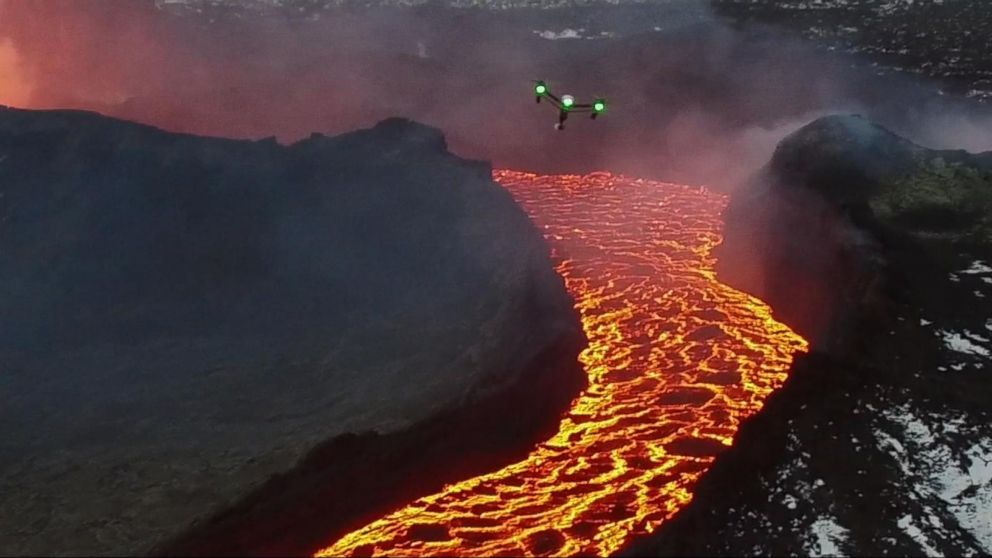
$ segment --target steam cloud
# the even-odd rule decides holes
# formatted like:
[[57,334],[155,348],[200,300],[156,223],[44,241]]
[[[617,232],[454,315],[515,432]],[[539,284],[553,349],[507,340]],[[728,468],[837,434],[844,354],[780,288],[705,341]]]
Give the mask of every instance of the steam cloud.
[[[453,11],[430,6],[414,9],[325,9],[301,3],[305,13],[243,17],[244,11],[203,5],[204,13],[192,18],[160,10],[153,1],[0,0],[0,102],[34,108],[83,108],[184,132],[251,138],[274,136],[289,142],[314,132],[337,133],[368,125],[388,116],[402,115],[443,128],[456,153],[491,160],[497,165],[548,172],[616,171],[661,179],[730,187],[764,163],[780,138],[818,115],[840,111],[859,112],[929,146],[992,149],[992,120],[987,113],[937,96],[932,87],[917,85],[904,78],[875,76],[870,70],[852,68],[850,58],[821,51],[766,29],[734,30],[712,17],[697,19],[664,31],[610,40],[544,40],[513,16],[470,10]],[[546,78],[557,91],[569,90],[581,98],[603,95],[610,98],[610,114],[593,124],[575,116],[563,133],[553,129],[554,113],[530,100],[529,79]]]

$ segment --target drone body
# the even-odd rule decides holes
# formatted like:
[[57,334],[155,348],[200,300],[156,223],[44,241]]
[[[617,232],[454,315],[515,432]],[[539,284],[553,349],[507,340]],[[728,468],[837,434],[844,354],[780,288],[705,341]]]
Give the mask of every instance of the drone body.
[[539,103],[545,98],[555,106],[559,111],[558,121],[555,126],[558,130],[564,129],[564,123],[570,113],[577,112],[586,112],[590,113],[590,118],[595,119],[606,111],[606,100],[603,98],[597,98],[590,104],[577,104],[573,95],[562,95],[560,98],[552,93],[545,81],[536,81],[534,91],[536,98],[536,102]]

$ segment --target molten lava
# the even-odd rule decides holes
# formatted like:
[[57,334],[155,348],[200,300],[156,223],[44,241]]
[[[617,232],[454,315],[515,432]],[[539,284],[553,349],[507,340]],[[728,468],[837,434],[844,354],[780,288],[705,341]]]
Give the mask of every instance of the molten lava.
[[380,555],[611,555],[634,536],[651,531],[690,501],[692,484],[730,442],[741,421],[761,408],[765,398],[783,382],[794,354],[807,348],[806,341],[772,318],[768,305],[717,281],[710,252],[719,241],[725,197],[701,189],[605,174],[546,176],[502,170],[493,173],[543,229],[553,247],[558,269],[575,301],[590,343],[579,357],[589,377],[589,387],[576,399],[555,436],[538,447],[524,460],[497,471],[447,486],[341,538],[319,555],[375,554]]

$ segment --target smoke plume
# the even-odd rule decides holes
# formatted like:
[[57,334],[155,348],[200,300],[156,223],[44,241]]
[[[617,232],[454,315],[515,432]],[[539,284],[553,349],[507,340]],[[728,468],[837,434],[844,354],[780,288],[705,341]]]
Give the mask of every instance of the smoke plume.
[[[261,9],[256,2],[233,9],[223,3],[195,2],[192,11],[153,1],[0,0],[0,102],[34,108],[81,108],[156,125],[174,131],[249,138],[273,136],[290,142],[315,132],[337,133],[368,125],[389,116],[405,116],[442,128],[453,150],[464,156],[492,160],[496,165],[547,172],[612,171],[730,188],[765,162],[779,139],[814,117],[831,112],[859,112],[932,147],[992,148],[992,117],[939,96],[933,86],[898,77],[879,77],[869,66],[853,67],[850,56],[829,53],[766,28],[735,29],[698,9],[692,17],[658,16],[679,23],[655,32],[631,34],[608,40],[569,39],[547,40],[539,34],[549,17],[536,11],[509,13],[439,7],[351,9],[301,1],[288,10]],[[562,132],[553,129],[554,111],[532,102],[530,79],[547,79],[554,90],[588,98],[600,95],[610,98],[609,114],[594,123],[575,115]]]

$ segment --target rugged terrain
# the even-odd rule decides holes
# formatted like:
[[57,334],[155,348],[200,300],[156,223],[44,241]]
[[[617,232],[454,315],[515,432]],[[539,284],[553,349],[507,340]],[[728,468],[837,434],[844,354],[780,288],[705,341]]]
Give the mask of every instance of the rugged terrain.
[[972,555],[992,552],[992,430],[987,404],[992,392],[989,370],[992,347],[992,275],[989,227],[992,205],[992,154],[972,155],[962,151],[934,151],[917,146],[858,116],[820,118],[784,140],[763,172],[733,200],[727,214],[726,242],[721,248],[721,275],[734,285],[766,298],[784,320],[813,338],[813,353],[796,361],[788,381],[739,432],[734,445],[699,482],[694,502],[631,553],[731,555],[750,554]]
[[310,0],[306,2],[287,0],[155,0],[160,8],[177,13],[218,14],[234,9],[262,13],[289,8],[295,9],[294,18],[319,18],[326,10],[343,6],[349,7],[416,6],[451,7],[465,11],[483,9],[503,12],[503,18],[546,26],[535,31],[548,39],[606,39],[639,33],[663,31],[705,22],[713,12],[739,28],[763,24],[789,30],[828,49],[855,54],[877,73],[910,73],[933,78],[942,83],[946,92],[986,102],[992,99],[992,65],[985,54],[992,49],[992,10],[981,0],[914,1],[910,0],[711,0],[702,2],[694,0],[441,0]]
[[[275,474],[287,472],[319,444],[346,433],[379,432],[325,444],[317,456],[324,467],[371,466],[364,460],[370,441],[428,424],[424,445],[438,444],[433,459],[451,460],[444,450],[470,439],[487,441],[474,458],[486,468],[529,446],[547,420],[553,423],[584,381],[575,359],[584,338],[569,296],[550,262],[547,244],[509,195],[491,181],[489,165],[451,156],[438,130],[397,118],[337,138],[316,135],[287,147],[272,140],[238,141],[181,135],[83,112],[1,109],[0,117],[0,349],[3,443],[0,447],[0,554],[130,554],[148,551],[238,501]],[[526,407],[510,420],[474,422],[472,433],[457,430],[465,414],[495,402]],[[438,484],[459,471],[446,468],[430,478]],[[416,490],[393,478],[390,490]],[[387,478],[371,476],[370,491]],[[410,457],[400,452],[385,467]]]
[[740,24],[765,23],[792,30],[832,50],[840,50],[864,56],[878,72],[902,72],[926,76],[941,82],[946,92],[985,102],[992,100],[992,64],[986,54],[992,49],[992,11],[982,0],[952,0],[915,2],[911,0],[818,0],[798,2],[775,0],[712,0],[716,12]]

